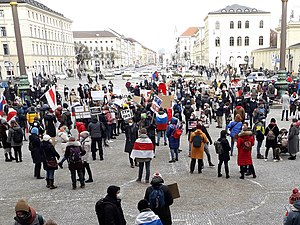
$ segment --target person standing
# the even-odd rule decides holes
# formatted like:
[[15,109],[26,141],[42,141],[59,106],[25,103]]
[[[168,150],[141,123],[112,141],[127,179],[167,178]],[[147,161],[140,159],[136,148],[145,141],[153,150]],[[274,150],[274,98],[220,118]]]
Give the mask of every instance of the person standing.
[[153,117],[154,115],[153,116],[149,110],[146,115],[145,123],[145,127],[147,130],[147,134],[150,139],[152,142],[154,146],[154,152],[155,154],[155,149],[156,145],[155,140],[155,134],[156,126],[155,121]]
[[238,114],[237,114],[234,119],[234,121],[230,122],[226,128],[227,131],[229,129],[231,140],[231,156],[233,155],[234,143],[236,140],[237,142],[238,135],[242,129],[242,119],[240,115]]
[[71,174],[72,185],[73,189],[77,188],[76,182],[77,184],[76,175],[76,170],[81,185],[80,188],[85,188],[85,183],[83,177],[83,167],[82,156],[86,154],[86,153],[81,147],[81,146],[80,142],[75,139],[74,137],[70,137],[69,141],[67,144],[66,150],[64,155],[68,162],[69,169]]
[[167,128],[167,134],[166,134],[168,138],[170,151],[171,161],[170,159],[169,163],[173,163],[177,161],[178,161],[178,152],[180,144],[180,138],[175,138],[174,135],[176,129],[182,129],[176,124],[178,123],[178,119],[174,117],[171,119],[171,123]]
[[[173,203],[173,198],[169,189],[168,186],[164,185],[164,181],[160,173],[155,173],[151,181],[151,186],[147,188],[145,192],[144,199],[148,201],[150,203],[150,207],[153,212],[157,215],[158,215],[163,225],[171,225],[172,223],[172,219],[171,214],[170,207]],[[155,207],[157,206],[151,205],[151,197],[154,190],[162,190],[163,192],[164,199],[163,200],[164,204],[161,206]]]
[[[128,125],[125,126],[125,135],[126,139],[125,146],[125,152],[128,153],[130,165],[131,165],[131,168],[134,168],[134,161],[130,156],[135,142],[138,137],[138,127],[136,123],[135,124],[131,118],[128,122]],[[135,166],[137,166],[136,160],[135,162]]]
[[96,147],[96,142],[98,145],[100,159],[101,161],[104,160],[103,156],[102,137],[103,131],[101,122],[99,122],[96,116],[93,116],[91,121],[88,126],[88,132],[90,133],[92,142],[91,145],[92,156],[93,160],[96,160],[96,155],[97,151],[98,151]]
[[34,164],[35,164],[34,171],[34,177],[37,179],[44,179],[44,177],[41,177],[40,172],[41,169],[42,157],[41,142],[39,137],[38,128],[33,127],[31,131],[31,135],[29,137],[29,151],[31,152],[31,156]]
[[281,121],[283,121],[284,117],[284,113],[286,116],[286,121],[290,120],[288,118],[289,105],[290,103],[290,98],[287,90],[284,95],[281,98],[282,108],[282,112]]
[[290,155],[289,160],[295,160],[297,152],[299,152],[299,126],[300,124],[297,119],[293,119],[291,126],[289,130],[288,137],[288,151]]
[[215,128],[222,128],[223,123],[224,109],[224,104],[222,100],[223,99],[219,99],[217,103],[216,117],[217,123],[217,127]]
[[219,152],[218,157],[219,161],[218,166],[218,177],[222,177],[221,168],[224,161],[225,172],[226,174],[226,179],[230,178],[229,173],[229,168],[228,163],[230,160],[230,154],[231,148],[228,141],[226,137],[227,136],[227,132],[226,130],[222,130],[220,133],[220,138],[216,141],[219,142],[221,145],[222,150],[223,151]]
[[[80,133],[80,141],[82,148],[86,153],[83,157],[82,155],[83,165],[83,178],[85,181],[85,183],[89,183],[93,182],[92,173],[89,162],[90,161],[91,145],[91,141],[89,136],[89,132],[88,131],[84,131]],[[89,178],[88,180],[85,180],[85,170],[87,171]]]
[[273,160],[276,161],[280,160],[278,151],[277,153],[276,151],[277,143],[277,139],[279,134],[279,130],[277,125],[276,122],[275,118],[271,118],[270,123],[266,128],[265,130],[266,142],[265,159],[266,162],[268,160],[268,156],[269,150],[271,147],[273,151]]
[[53,141],[49,135],[44,135],[43,138],[43,140],[41,144],[41,148],[43,152],[43,166],[45,171],[46,169],[46,180],[47,184],[46,187],[52,189],[54,189],[58,187],[55,185],[54,184],[54,173],[58,168],[57,160],[59,160],[60,156],[55,149],[51,142]]
[[194,172],[196,161],[197,158],[198,162],[198,173],[202,173],[203,164],[204,144],[209,142],[205,134],[202,132],[200,123],[199,125],[198,123],[196,129],[191,135],[189,141],[191,144],[191,153],[190,157],[191,157],[190,172],[191,174]]
[[15,159],[12,155],[11,149],[11,145],[8,141],[7,143],[7,132],[9,129],[9,125],[5,119],[3,118],[1,118],[0,123],[0,137],[4,151],[5,158],[5,162],[10,162]]
[[253,130],[253,134],[255,135],[257,142],[257,159],[264,159],[264,157],[265,156],[261,155],[261,151],[260,150],[264,139],[265,129],[264,124],[262,120],[257,121],[254,125]]
[[22,162],[22,153],[23,137],[23,131],[22,129],[15,120],[11,120],[11,127],[8,132],[8,135],[7,142],[9,142],[14,150],[15,157],[16,161],[16,163],[21,162]]
[[130,157],[134,160],[139,164],[139,171],[138,175],[137,182],[141,182],[144,166],[146,171],[145,183],[149,183],[150,173],[150,163],[154,156],[154,150],[153,152],[154,147],[153,143],[147,135],[147,130],[143,127],[140,131],[140,135],[138,139],[135,142]]
[[137,207],[140,213],[139,214],[136,218],[135,223],[137,225],[146,225],[144,224],[151,225],[163,225],[159,217],[151,210],[150,205],[148,201],[144,199],[143,199],[139,201]]
[[48,109],[50,110],[46,112],[44,117],[45,125],[46,134],[48,134],[52,139],[52,144],[56,145],[55,144],[56,130],[56,125],[57,121],[52,109]]
[[69,89],[67,85],[64,85],[64,97],[65,101],[68,101],[69,97]]
[[98,219],[99,225],[126,225],[126,221],[123,212],[121,204],[121,198],[120,187],[112,185],[110,186],[109,186],[107,190],[107,194],[104,198],[99,200],[96,204],[95,209]]
[[155,118],[157,127],[156,126],[157,134],[157,140],[156,145],[159,146],[160,142],[160,137],[163,136],[164,140],[164,145],[166,146],[167,144],[166,139],[167,141],[166,132],[168,124],[168,117],[163,108],[160,108],[159,112],[157,113]]

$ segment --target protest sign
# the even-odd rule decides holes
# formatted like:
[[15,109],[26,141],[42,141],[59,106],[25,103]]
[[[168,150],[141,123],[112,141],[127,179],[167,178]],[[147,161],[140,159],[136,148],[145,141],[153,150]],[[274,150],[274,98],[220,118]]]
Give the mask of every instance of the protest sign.
[[99,101],[100,99],[100,101],[104,99],[104,92],[102,91],[91,91],[91,96],[94,102],[95,101]]
[[152,102],[151,109],[153,112],[158,112],[160,107],[162,103],[162,98],[161,100],[158,96],[154,96],[154,98]]
[[172,102],[174,98],[173,96],[164,96],[160,95],[159,97],[163,100],[162,101],[161,107],[164,108],[172,108]]
[[97,115],[101,114],[101,107],[91,107],[90,110],[91,115]]
[[130,109],[126,109],[121,111],[121,115],[124,120],[128,120],[132,118],[132,116],[133,118],[132,113]]

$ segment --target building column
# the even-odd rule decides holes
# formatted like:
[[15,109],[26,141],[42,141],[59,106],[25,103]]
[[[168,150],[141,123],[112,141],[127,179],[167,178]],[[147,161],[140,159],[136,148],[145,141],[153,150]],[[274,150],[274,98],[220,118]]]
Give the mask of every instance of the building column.
[[281,35],[280,52],[280,70],[285,70],[286,68],[285,63],[286,55],[286,38],[287,20],[287,4],[288,0],[281,0],[282,2],[282,11],[281,28]]

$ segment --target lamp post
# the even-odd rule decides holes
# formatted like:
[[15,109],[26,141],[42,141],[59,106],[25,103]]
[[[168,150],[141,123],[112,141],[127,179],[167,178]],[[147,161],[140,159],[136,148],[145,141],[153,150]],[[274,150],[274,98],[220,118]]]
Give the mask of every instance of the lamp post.
[[284,70],[286,69],[285,64],[286,46],[286,38],[287,20],[287,4],[288,0],[281,0],[282,2],[282,11],[281,28],[281,36],[280,53],[280,70]]

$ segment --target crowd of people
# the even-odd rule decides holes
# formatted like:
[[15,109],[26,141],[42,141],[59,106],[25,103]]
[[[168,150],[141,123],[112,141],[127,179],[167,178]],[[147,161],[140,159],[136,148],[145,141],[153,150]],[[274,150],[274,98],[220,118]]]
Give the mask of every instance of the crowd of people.
[[[217,177],[222,177],[222,164],[225,166],[226,179],[230,178],[229,161],[233,155],[237,155],[237,164],[240,168],[240,179],[251,175],[256,178],[252,154],[253,149],[256,144],[256,158],[268,161],[269,151],[272,147],[274,163],[282,160],[281,154],[286,153],[290,155],[288,160],[295,160],[299,147],[299,134],[300,124],[297,110],[300,112],[297,85],[292,86],[281,96],[282,108],[282,120],[292,121],[288,128],[279,128],[274,117],[268,121],[270,111],[270,99],[275,99],[276,93],[274,85],[266,83],[259,84],[252,87],[246,83],[242,83],[238,86],[227,82],[214,80],[210,85],[196,81],[187,81],[181,78],[165,83],[145,80],[133,85],[129,81],[125,84],[128,91],[127,96],[114,94],[114,84],[110,81],[105,85],[93,84],[93,81],[88,84],[79,84],[76,90],[65,85],[63,91],[63,98],[57,90],[56,96],[58,104],[56,108],[51,108],[43,96],[57,82],[49,80],[45,83],[36,80],[27,93],[19,93],[17,85],[10,85],[3,93],[7,102],[0,123],[0,136],[6,162],[13,162],[22,163],[22,148],[29,135],[29,147],[34,165],[34,178],[39,179],[46,179],[46,188],[53,189],[57,188],[55,181],[55,171],[64,166],[64,162],[67,161],[71,179],[72,188],[76,189],[79,180],[80,188],[85,188],[86,183],[94,182],[90,160],[96,161],[98,154],[100,161],[105,160],[105,148],[123,133],[125,134],[124,150],[128,155],[129,164],[131,168],[139,167],[136,182],[142,182],[144,167],[146,172],[145,183],[150,183],[150,173],[151,163],[163,137],[163,145],[169,147],[169,163],[175,163],[180,160],[180,152],[185,151],[190,156],[190,174],[194,173],[197,161],[197,173],[202,173],[204,166],[204,152],[207,157],[208,167],[214,167],[211,155],[212,147],[218,156]],[[157,210],[151,203],[153,189],[159,189],[163,182],[161,176],[155,176],[145,194],[145,201],[141,201],[138,207],[141,213],[139,220],[143,221],[143,215],[158,219],[152,212],[156,214],[164,225],[171,224],[171,216],[169,208],[161,215],[162,209]],[[112,201],[116,206],[105,208],[113,211],[120,207],[118,199],[120,188],[112,186],[107,189],[108,194],[99,205],[99,209],[103,208],[105,201]],[[154,97],[161,94],[175,96],[171,108],[153,107]],[[99,112],[86,118],[77,118],[75,108],[80,106],[100,108]],[[102,101],[93,101],[92,96],[92,91],[102,90],[105,94]],[[118,214],[112,213],[110,220],[118,218],[118,224],[126,224],[122,211],[120,208]],[[220,134],[218,138],[214,140],[208,130],[215,122]],[[173,202],[166,186],[162,187],[166,199],[164,204],[169,207]],[[121,113],[125,110],[129,110],[133,116],[124,118]],[[41,167],[47,172],[45,178],[41,174]],[[182,145],[183,138],[187,138],[188,145]],[[99,222],[101,219],[101,212],[97,212]],[[262,148],[264,141],[265,145],[264,153]],[[134,97],[139,97],[137,102]]]

